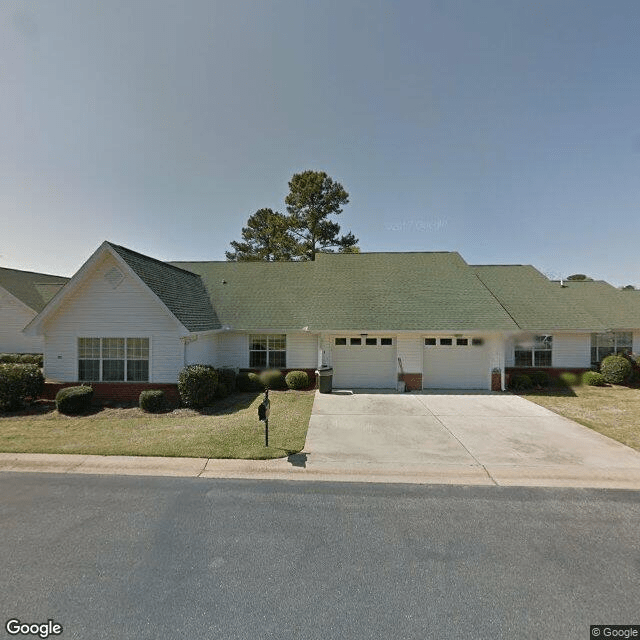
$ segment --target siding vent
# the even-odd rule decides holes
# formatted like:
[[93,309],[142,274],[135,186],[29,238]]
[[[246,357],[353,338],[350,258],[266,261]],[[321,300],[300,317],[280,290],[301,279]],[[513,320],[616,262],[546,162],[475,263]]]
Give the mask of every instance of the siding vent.
[[105,280],[109,283],[112,288],[115,289],[120,285],[124,278],[122,272],[115,267],[113,267],[107,271],[104,276]]

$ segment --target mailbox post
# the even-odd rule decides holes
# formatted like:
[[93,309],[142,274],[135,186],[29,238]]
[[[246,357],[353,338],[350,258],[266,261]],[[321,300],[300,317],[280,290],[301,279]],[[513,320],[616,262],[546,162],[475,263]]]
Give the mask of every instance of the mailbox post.
[[264,421],[265,425],[265,447],[268,447],[268,423],[270,412],[270,401],[268,395],[269,391],[267,388],[265,391],[265,398],[258,407],[258,416],[260,421]]

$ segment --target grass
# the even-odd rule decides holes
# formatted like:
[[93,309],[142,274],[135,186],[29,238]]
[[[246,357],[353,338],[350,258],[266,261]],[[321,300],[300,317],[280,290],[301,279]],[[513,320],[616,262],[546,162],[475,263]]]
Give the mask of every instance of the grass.
[[52,403],[41,402],[32,409],[10,414],[0,414],[0,452],[45,453],[220,458],[265,459],[283,457],[299,452],[304,447],[314,395],[313,391],[271,391],[271,411],[269,426],[269,448],[264,447],[264,423],[257,421],[258,407],[264,395],[253,393],[237,393],[215,406],[203,410],[179,409],[165,414],[148,414],[137,408],[102,408],[83,416],[66,416],[58,413]]
[[602,434],[640,451],[640,389],[614,385],[603,387],[595,387],[584,385],[543,391],[520,392],[520,395],[561,415],[571,419]]

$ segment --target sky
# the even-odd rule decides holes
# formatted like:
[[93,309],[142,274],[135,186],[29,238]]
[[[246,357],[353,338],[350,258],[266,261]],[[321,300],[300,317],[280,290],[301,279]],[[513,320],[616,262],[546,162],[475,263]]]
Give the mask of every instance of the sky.
[[640,1],[529,0],[336,0],[181,0],[0,0],[0,266],[71,276],[105,239],[163,260],[222,260],[250,216],[263,206],[284,212],[289,179],[307,169],[324,171],[348,190],[349,202],[335,221],[358,237],[361,251],[458,251],[469,264],[531,264],[553,279],[579,272],[617,285],[640,285]]

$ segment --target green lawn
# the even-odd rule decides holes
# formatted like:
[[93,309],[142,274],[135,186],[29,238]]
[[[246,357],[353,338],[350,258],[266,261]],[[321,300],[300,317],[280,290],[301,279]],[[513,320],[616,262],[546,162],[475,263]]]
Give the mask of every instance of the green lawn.
[[264,424],[258,421],[257,408],[264,395],[253,393],[238,393],[223,401],[218,406],[199,411],[180,409],[164,414],[146,414],[138,408],[105,408],[85,416],[76,417],[60,415],[50,403],[40,404],[33,409],[11,414],[0,414],[0,452],[57,453],[220,458],[263,459],[283,457],[300,451],[304,446],[315,392],[283,391],[272,391],[269,427],[269,448],[264,447]]
[[565,389],[554,389],[547,391],[535,391],[519,393],[523,397],[635,449],[640,451],[640,389],[614,385],[606,387],[593,387],[584,385]]

